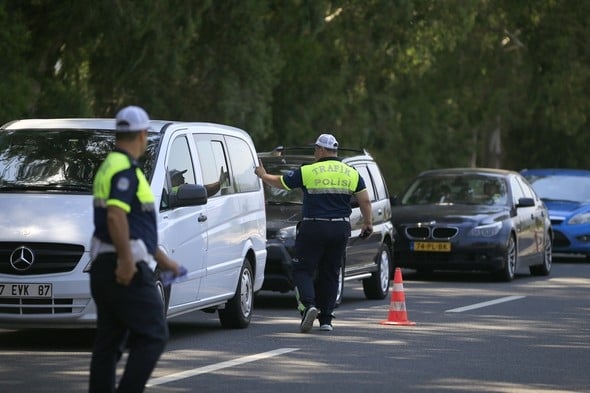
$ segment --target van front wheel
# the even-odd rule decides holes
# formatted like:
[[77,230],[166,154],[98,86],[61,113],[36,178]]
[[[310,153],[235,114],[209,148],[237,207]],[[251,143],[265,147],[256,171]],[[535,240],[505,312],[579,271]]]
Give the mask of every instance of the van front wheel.
[[156,289],[157,289],[163,304],[164,317],[167,313],[169,304],[171,287],[169,285],[165,287],[161,278],[162,271],[157,267],[154,273],[155,275]]
[[251,266],[248,260],[245,260],[241,270],[235,295],[227,303],[224,309],[219,309],[218,313],[221,324],[223,328],[230,328],[234,329],[241,328],[246,328],[250,322],[253,310],[253,275]]

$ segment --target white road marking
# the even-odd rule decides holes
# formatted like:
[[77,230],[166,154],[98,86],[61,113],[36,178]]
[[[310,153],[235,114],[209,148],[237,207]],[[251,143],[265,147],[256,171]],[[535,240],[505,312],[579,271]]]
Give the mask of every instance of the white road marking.
[[468,306],[447,310],[444,312],[456,312],[456,313],[485,307],[497,304],[525,298],[525,296],[509,296],[494,300],[478,303]]
[[231,367],[269,358],[292,352],[299,350],[299,348],[280,348],[275,350],[243,357],[206,366],[180,372],[157,378],[150,379],[147,384],[146,387],[154,386],[191,377],[198,375],[212,372]]

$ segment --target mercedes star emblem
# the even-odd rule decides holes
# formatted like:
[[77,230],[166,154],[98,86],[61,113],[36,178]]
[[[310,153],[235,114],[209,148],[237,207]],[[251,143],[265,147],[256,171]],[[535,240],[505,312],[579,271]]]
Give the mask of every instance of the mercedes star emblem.
[[13,268],[18,271],[26,271],[31,267],[35,260],[35,256],[32,250],[25,246],[20,246],[14,250],[10,256],[10,263]]

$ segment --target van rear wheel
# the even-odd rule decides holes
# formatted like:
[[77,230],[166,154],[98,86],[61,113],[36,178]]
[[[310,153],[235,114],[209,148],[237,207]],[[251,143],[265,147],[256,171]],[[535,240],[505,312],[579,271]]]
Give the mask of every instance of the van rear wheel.
[[218,313],[221,324],[223,328],[233,329],[246,328],[250,323],[253,310],[253,301],[254,297],[253,290],[253,276],[251,264],[248,260],[245,260],[241,270],[235,294],[226,304],[224,309],[219,309]]

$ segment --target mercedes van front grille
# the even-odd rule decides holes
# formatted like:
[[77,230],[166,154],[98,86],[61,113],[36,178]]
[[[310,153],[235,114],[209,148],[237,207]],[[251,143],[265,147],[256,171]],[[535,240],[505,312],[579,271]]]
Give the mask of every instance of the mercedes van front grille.
[[0,273],[20,276],[59,273],[73,271],[80,260],[84,251],[84,247],[80,245],[70,244],[51,243],[23,242],[0,242]]

